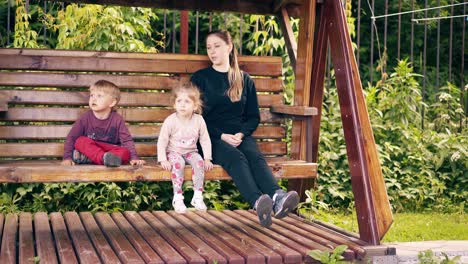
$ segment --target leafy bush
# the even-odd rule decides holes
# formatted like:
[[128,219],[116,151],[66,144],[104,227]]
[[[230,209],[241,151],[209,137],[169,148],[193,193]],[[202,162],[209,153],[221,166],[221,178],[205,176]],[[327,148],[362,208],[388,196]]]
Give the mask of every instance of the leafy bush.
[[[404,59],[398,65],[388,79],[380,83],[380,86],[370,87],[366,90],[366,99],[378,149],[389,196],[395,211],[419,211],[426,210],[457,211],[464,207],[464,199],[467,195],[468,165],[467,152],[468,136],[466,127],[460,130],[457,122],[449,122],[453,120],[466,119],[457,100],[449,101],[450,107],[442,107],[442,103],[447,104],[447,98],[457,98],[460,91],[450,84],[440,90],[440,100],[427,105],[422,102],[419,84],[416,78],[421,76],[414,73],[409,64]],[[353,208],[353,200],[347,158],[336,89],[326,89],[322,115],[319,163],[319,182],[317,192],[318,199],[334,208]],[[425,108],[431,109],[425,120],[426,125],[425,129],[421,129],[422,121],[420,111]],[[448,122],[439,122],[437,116],[448,115]]]

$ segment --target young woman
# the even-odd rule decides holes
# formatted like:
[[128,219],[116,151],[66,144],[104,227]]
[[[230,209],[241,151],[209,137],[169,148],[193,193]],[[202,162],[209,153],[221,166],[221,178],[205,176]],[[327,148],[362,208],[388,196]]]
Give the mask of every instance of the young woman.
[[229,173],[244,199],[256,210],[261,225],[267,227],[272,224],[271,214],[272,210],[277,218],[284,217],[297,206],[299,199],[298,194],[293,191],[287,193],[278,186],[270,169],[258,148],[255,140],[251,135],[256,129],[260,120],[259,107],[254,82],[247,73],[240,71],[237,60],[237,54],[230,35],[227,31],[216,31],[209,33],[206,39],[207,51],[212,66],[195,72],[191,78],[192,82],[198,86],[201,91],[203,100],[203,114],[212,143],[212,150],[213,162],[220,165]]

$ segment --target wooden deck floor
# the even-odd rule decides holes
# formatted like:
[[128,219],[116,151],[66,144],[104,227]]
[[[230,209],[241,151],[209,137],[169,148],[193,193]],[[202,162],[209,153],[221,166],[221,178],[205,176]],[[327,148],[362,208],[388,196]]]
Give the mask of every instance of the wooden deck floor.
[[311,249],[329,250],[341,244],[349,245],[344,255],[346,259],[351,260],[363,257],[366,253],[364,248],[365,242],[318,223],[311,223],[293,215],[280,220],[274,219],[274,224],[269,228],[263,228],[257,222],[257,217],[254,212],[241,210],[231,211],[190,212],[181,215],[174,212],[153,211],[113,213],[77,213],[73,212],[59,213],[25,213],[0,215],[0,230],[1,240],[0,263],[113,263],[269,263],[299,263],[313,261],[307,254]]

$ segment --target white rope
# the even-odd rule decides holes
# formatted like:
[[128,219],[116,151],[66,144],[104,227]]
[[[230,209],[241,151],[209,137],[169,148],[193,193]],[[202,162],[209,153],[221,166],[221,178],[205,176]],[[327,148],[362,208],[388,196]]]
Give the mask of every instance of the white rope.
[[464,2],[466,3],[459,3],[442,6],[426,8],[422,9],[401,12],[388,14],[384,15],[376,16],[371,16],[371,19],[374,20],[380,18],[381,18],[400,15],[413,13],[425,11],[429,10],[440,9],[448,7],[463,5],[464,5],[468,4],[468,2]]
[[[372,19],[372,24],[375,30],[375,33],[377,44],[379,59],[380,62],[382,60],[382,56],[380,44],[378,31],[377,26],[375,22],[375,19]],[[370,11],[372,15],[373,17],[374,15],[373,9],[371,3],[367,0],[367,3],[369,7]],[[381,71],[383,72],[383,67]],[[373,58],[370,59],[373,60]],[[373,70],[372,68],[371,70]]]
[[416,23],[430,21],[435,20],[439,20],[452,18],[456,18],[467,17],[468,19],[468,15],[459,15],[455,16],[446,16],[436,17],[426,18],[416,19],[412,19],[410,20]]

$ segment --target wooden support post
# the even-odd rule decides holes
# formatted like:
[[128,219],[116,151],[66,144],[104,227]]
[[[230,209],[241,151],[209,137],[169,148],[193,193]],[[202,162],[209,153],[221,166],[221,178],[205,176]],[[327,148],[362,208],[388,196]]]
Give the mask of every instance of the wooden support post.
[[188,11],[184,10],[182,11],[180,11],[180,53],[184,54],[188,54],[188,29],[189,31],[188,22]]
[[324,89],[325,67],[327,56],[328,33],[327,28],[327,15],[325,14],[328,10],[321,5],[320,6],[320,11],[319,24],[316,36],[316,40],[314,50],[314,57],[312,69],[312,76],[310,98],[310,106],[314,107],[317,111],[317,115],[312,116],[311,127],[308,134],[309,138],[307,140],[311,143],[307,150],[307,161],[317,163],[318,161],[318,153],[320,129],[321,116],[323,100]]
[[278,14],[278,17],[285,41],[288,53],[290,60],[291,66],[292,66],[294,70],[296,66],[297,52],[297,44],[290,21],[289,16],[287,9],[284,6],[281,10],[280,14]]
[[357,65],[352,48],[351,39],[348,32],[345,14],[340,1],[325,1],[325,7],[327,11],[327,26],[331,49],[331,53],[334,66],[345,139],[354,195],[360,235],[361,239],[373,245],[379,245],[381,239],[388,230],[393,222],[393,218],[379,161],[378,155],[368,114]]
[[[294,105],[297,106],[309,106],[311,79],[312,72],[313,50],[316,7],[316,1],[304,1],[301,10],[301,16],[299,28],[298,46],[296,66],[295,69],[295,82]],[[306,160],[306,149],[310,147],[305,145],[312,143],[307,141],[307,127],[310,127],[311,118],[306,120],[298,121],[293,121],[292,132],[291,157],[294,159]],[[314,183],[314,180],[307,179],[309,180],[289,180],[288,189],[295,190],[304,198],[304,192],[312,187]]]

